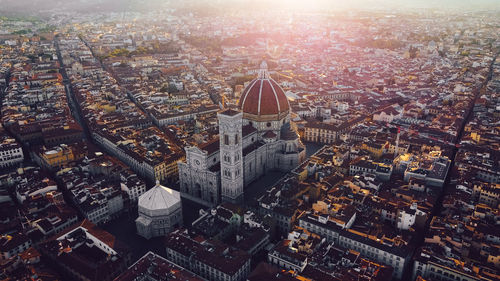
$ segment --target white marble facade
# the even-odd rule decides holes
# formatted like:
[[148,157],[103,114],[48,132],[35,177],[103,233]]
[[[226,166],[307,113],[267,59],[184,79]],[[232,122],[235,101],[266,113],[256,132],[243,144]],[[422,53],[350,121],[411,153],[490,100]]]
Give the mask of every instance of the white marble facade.
[[[214,206],[223,201],[241,203],[243,199],[244,188],[270,170],[290,171],[306,159],[305,147],[300,141],[298,134],[290,126],[289,104],[283,91],[270,77],[265,66],[261,68],[258,78],[251,82],[249,86],[243,93],[240,102],[239,109],[227,109],[218,113],[219,129],[219,138],[209,143],[196,147],[186,147],[186,160],[178,163],[181,189],[181,196],[185,197],[208,206]],[[256,89],[251,88],[255,85]]]
[[155,186],[139,197],[138,204],[138,208],[139,216],[136,220],[136,229],[138,234],[148,239],[159,236],[163,236],[183,224],[181,200],[179,192],[161,185],[157,182]]

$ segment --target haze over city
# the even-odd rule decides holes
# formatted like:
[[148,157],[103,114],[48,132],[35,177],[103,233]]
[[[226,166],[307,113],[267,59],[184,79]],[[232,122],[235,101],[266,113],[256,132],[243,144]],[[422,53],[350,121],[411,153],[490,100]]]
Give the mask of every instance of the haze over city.
[[93,13],[107,11],[145,11],[169,5],[199,8],[210,7],[220,11],[233,8],[238,8],[251,7],[251,10],[260,9],[276,9],[304,11],[319,11],[323,12],[341,10],[373,10],[377,11],[382,10],[391,10],[396,11],[400,10],[413,11],[416,9],[429,9],[438,11],[455,10],[464,11],[462,12],[481,10],[498,10],[500,5],[497,0],[423,0],[419,1],[409,0],[315,0],[308,1],[292,0],[192,0],[183,1],[169,0],[86,0],[72,1],[50,0],[21,0],[17,1],[1,0],[1,4],[0,11],[22,14],[37,13],[47,13],[48,16],[53,11],[84,12]]
[[179,280],[254,281],[264,280],[401,281],[500,281],[500,1],[496,0],[272,0],[0,0],[0,280]]

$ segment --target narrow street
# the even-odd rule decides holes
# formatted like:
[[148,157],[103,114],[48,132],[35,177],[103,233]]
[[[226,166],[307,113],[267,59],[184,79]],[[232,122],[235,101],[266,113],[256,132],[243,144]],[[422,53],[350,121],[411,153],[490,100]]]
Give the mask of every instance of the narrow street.
[[[429,232],[430,224],[433,218],[441,213],[443,207],[442,202],[449,189],[454,187],[450,183],[451,177],[452,175],[451,170],[455,164],[455,159],[458,149],[456,145],[460,143],[463,136],[463,133],[466,125],[470,120],[473,116],[473,108],[476,100],[480,97],[482,89],[485,87],[492,78],[493,70],[493,66],[500,53],[497,53],[490,65],[488,76],[478,89],[475,90],[475,94],[474,98],[469,107],[467,111],[463,122],[457,134],[457,138],[452,149],[452,153],[450,157],[451,162],[450,169],[444,182],[443,188],[440,194],[425,226],[424,231],[419,233],[421,235],[417,237],[416,248],[421,247],[424,243],[425,238]],[[413,268],[413,262],[404,274],[402,280],[410,280],[411,275]]]

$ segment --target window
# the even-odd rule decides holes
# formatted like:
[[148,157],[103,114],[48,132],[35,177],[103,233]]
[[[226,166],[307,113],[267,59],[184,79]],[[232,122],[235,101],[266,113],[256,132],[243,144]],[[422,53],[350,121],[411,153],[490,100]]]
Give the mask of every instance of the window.
[[238,144],[239,140],[239,139],[238,135],[235,135],[235,144]]
[[267,127],[271,127],[271,122],[267,122],[266,125]]

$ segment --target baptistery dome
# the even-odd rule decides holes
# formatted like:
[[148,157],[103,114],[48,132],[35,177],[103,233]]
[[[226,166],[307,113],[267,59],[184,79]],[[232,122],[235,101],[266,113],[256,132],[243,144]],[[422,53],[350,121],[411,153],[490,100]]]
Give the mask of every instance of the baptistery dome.
[[261,121],[280,120],[289,113],[289,104],[286,96],[282,88],[270,76],[267,70],[267,64],[262,61],[259,72],[258,77],[250,82],[248,86],[243,91],[239,101],[239,107],[243,112],[245,117],[252,120]]

